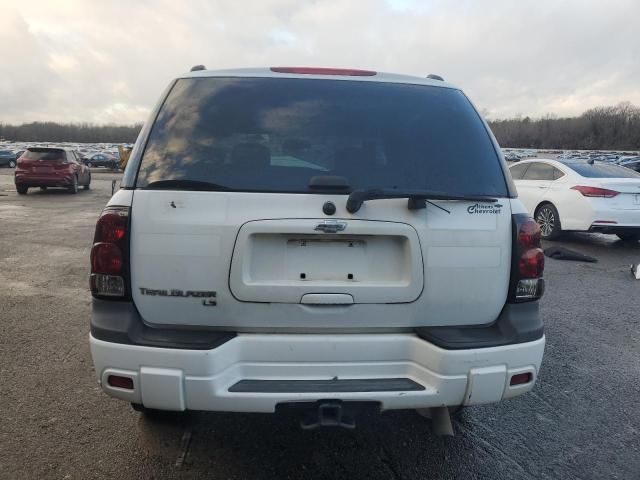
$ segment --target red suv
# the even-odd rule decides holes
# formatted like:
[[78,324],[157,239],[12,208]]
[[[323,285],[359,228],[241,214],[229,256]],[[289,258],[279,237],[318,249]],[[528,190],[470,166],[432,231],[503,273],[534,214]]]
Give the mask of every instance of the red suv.
[[77,193],[79,186],[90,189],[91,175],[89,168],[83,165],[73,150],[61,148],[28,148],[18,160],[15,172],[15,183],[18,194],[25,195],[30,187],[39,187],[44,190],[48,187],[61,187],[66,188],[72,193]]

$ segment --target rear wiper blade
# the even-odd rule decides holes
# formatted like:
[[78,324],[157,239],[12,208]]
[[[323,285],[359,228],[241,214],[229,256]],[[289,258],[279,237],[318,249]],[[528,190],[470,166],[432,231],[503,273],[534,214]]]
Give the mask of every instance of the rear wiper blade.
[[439,205],[428,200],[451,200],[462,201],[485,202],[496,202],[497,198],[479,195],[452,195],[442,192],[415,190],[377,189],[369,189],[367,190],[356,190],[352,191],[347,200],[346,208],[349,213],[356,213],[362,206],[364,201],[380,199],[405,198],[409,198],[408,209],[414,209],[425,208],[427,202],[445,211],[450,212]]
[[210,182],[185,179],[171,179],[167,180],[160,180],[149,183],[144,189],[151,190],[181,190],[204,191],[231,191],[232,189],[228,187]]

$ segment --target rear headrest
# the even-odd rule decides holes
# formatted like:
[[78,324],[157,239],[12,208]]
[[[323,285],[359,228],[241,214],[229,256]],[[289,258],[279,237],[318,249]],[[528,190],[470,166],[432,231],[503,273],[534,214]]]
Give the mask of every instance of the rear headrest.
[[270,166],[271,162],[271,154],[269,148],[259,143],[242,143],[233,147],[231,154],[232,165],[250,168],[265,168]]

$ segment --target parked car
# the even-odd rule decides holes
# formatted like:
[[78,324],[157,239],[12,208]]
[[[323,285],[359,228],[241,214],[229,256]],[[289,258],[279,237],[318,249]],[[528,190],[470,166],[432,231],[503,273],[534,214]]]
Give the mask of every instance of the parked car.
[[96,167],[104,167],[112,169],[118,169],[118,159],[112,155],[104,153],[96,153],[91,155],[84,157],[84,162],[89,168]]
[[446,430],[450,408],[501,401],[531,391],[538,375],[545,342],[537,301],[543,293],[543,258],[538,227],[517,198],[495,138],[462,91],[440,80],[357,70],[274,68],[188,74],[174,81],[152,122],[143,132],[130,159],[121,185],[98,219],[91,257],[91,290],[93,295],[90,346],[101,389],[143,411],[186,410],[272,412],[281,405],[300,404],[311,412],[305,427],[348,422],[343,412],[364,401],[383,409],[421,409]]
[[0,150],[0,166],[8,167],[13,169],[16,165],[16,156],[13,151],[7,150]]
[[563,231],[573,231],[596,232],[614,234],[624,240],[636,241],[640,239],[640,173],[621,166],[595,161],[537,159],[523,162],[511,167],[510,171],[516,185],[519,197],[541,227],[542,237],[546,239],[557,239]]
[[622,156],[614,163],[621,165],[633,162],[639,160],[640,160],[640,156]]
[[50,187],[61,187],[66,188],[72,193],[77,193],[79,186],[89,189],[91,181],[91,171],[79,161],[74,151],[69,149],[41,147],[33,147],[27,149],[18,161],[15,173],[15,183],[17,192],[22,195],[27,194],[29,187],[39,187],[44,190]]
[[622,166],[633,170],[637,172],[640,172],[640,157],[634,157],[636,158],[632,159],[620,163],[620,166]]

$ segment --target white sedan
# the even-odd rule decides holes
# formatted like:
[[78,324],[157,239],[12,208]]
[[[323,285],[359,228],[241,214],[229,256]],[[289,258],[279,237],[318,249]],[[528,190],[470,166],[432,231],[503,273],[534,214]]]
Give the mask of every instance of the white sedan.
[[618,235],[622,240],[635,241],[640,240],[640,173],[627,168],[607,163],[567,159],[563,160],[534,159],[520,162],[509,168],[518,192],[519,197],[530,213],[540,225],[543,239],[555,239],[564,231],[579,231],[609,233]]

